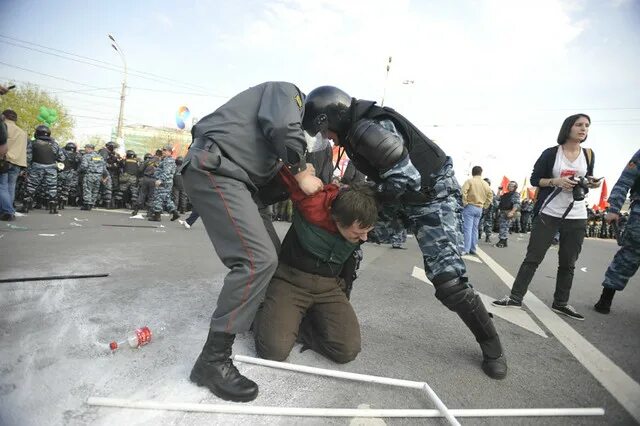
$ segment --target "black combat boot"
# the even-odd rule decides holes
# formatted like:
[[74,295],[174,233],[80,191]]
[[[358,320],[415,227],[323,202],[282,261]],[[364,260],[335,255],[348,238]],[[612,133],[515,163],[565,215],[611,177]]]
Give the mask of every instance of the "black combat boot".
[[490,237],[489,235],[486,235],[485,240],[486,243],[490,243],[491,242]]
[[598,302],[594,306],[595,310],[603,314],[609,314],[611,305],[612,304],[612,300],[615,294],[616,289],[607,288],[603,288],[601,296]]
[[436,297],[448,308],[457,313],[472,333],[480,345],[483,355],[482,370],[490,377],[499,381],[506,377],[508,368],[506,359],[494,324],[479,295],[468,283],[467,277],[459,277],[452,280],[436,284]]
[[21,209],[18,211],[21,213],[28,213],[32,206],[32,199],[28,197],[27,197],[23,199],[23,203]]
[[171,217],[170,221],[174,221],[180,217],[180,215],[177,210],[174,210],[170,213],[172,213],[172,217]]
[[258,385],[240,374],[230,358],[235,335],[221,332],[210,330],[206,343],[191,372],[190,380],[197,385],[206,387],[217,396],[225,400],[240,402],[246,402],[254,400],[258,393]]
[[499,239],[498,243],[496,243],[495,247],[503,248],[507,247],[507,239]]
[[66,199],[64,198],[60,198],[58,205],[58,207],[60,210],[64,210],[66,203]]
[[50,201],[48,202],[49,210],[49,214],[56,214],[58,213],[57,206],[57,202],[55,201]]
[[148,221],[155,221],[160,222],[161,220],[161,213],[159,212],[154,212],[150,214],[148,218]]
[[131,216],[136,216],[138,214],[139,210],[139,208],[138,207],[134,207],[134,209],[131,214]]

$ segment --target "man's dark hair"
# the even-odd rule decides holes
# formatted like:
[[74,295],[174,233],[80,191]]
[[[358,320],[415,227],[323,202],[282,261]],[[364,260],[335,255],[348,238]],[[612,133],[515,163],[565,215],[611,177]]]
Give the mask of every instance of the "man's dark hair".
[[344,227],[348,227],[352,225],[357,221],[362,228],[373,226],[377,220],[378,214],[378,207],[374,192],[369,186],[361,184],[354,184],[349,186],[342,188],[332,205],[332,216],[335,221]]
[[161,156],[162,155],[162,151],[161,149],[157,149],[155,152],[156,157],[157,156]]
[[479,176],[482,174],[483,170],[480,166],[474,166],[472,169],[472,176]]
[[16,122],[18,117],[17,118],[17,114],[14,110],[8,109],[7,109],[3,111],[2,114],[5,118],[6,119]]
[[[567,117],[564,121],[558,134],[557,143],[562,146],[570,136],[570,132],[572,127],[579,118],[583,117],[587,119],[591,124],[591,120],[588,115],[581,113]],[[585,138],[582,142],[588,137]]]

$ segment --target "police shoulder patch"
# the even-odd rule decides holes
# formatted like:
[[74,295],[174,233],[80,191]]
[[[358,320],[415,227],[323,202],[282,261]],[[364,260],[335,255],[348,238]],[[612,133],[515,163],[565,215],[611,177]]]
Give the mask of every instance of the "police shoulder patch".
[[299,109],[302,109],[303,105],[302,99],[300,95],[298,93],[294,98],[297,104]]

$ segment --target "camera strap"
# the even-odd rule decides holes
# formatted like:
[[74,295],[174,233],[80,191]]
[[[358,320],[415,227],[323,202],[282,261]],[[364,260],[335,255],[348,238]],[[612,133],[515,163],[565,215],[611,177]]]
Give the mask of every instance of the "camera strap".
[[[558,187],[557,186],[554,190],[547,198],[538,212],[542,213],[543,211],[552,199],[556,197],[562,190],[562,188]],[[568,207],[565,211],[560,220],[564,220],[569,213],[572,209],[574,205],[574,200],[572,200]]]

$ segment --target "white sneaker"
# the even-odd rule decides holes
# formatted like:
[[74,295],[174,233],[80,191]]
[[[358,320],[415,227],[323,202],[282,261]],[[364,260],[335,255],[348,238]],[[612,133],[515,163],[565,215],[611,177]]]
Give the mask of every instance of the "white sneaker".
[[180,224],[184,226],[186,230],[187,229],[190,229],[191,227],[187,222],[182,220],[178,220]]

